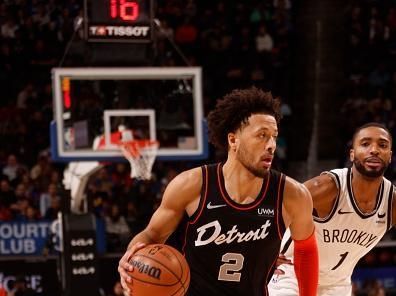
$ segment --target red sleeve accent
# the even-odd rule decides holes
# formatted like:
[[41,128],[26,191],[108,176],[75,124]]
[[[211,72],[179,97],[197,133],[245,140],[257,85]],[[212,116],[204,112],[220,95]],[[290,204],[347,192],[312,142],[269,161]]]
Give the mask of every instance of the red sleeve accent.
[[315,236],[315,231],[311,236],[304,240],[294,240],[294,267],[298,283],[300,296],[316,296],[317,294],[318,277],[319,267],[318,251],[317,244]]

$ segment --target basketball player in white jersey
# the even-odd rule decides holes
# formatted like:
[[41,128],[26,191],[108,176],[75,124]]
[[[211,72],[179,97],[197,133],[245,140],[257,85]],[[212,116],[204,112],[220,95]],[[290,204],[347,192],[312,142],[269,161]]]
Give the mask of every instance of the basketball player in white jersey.
[[[352,163],[352,168],[335,169],[324,173],[304,183],[311,193],[313,199],[315,228],[319,251],[319,277],[318,296],[344,296],[352,294],[351,277],[354,268],[359,260],[375,246],[383,236],[396,222],[396,200],[392,183],[382,176],[391,161],[392,151],[392,137],[389,131],[382,125],[375,123],[369,123],[357,129],[353,137],[352,148],[350,152],[350,159]],[[287,264],[281,264],[269,284],[269,296],[289,296],[298,295],[298,288],[292,264],[293,244],[286,234],[283,239],[281,251],[286,258],[281,255],[278,263],[282,262]]]

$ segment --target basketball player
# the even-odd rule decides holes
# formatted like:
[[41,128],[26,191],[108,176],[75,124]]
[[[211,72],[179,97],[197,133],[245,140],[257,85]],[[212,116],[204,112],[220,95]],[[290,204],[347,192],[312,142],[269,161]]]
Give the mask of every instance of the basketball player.
[[[380,240],[387,230],[391,228],[396,222],[396,201],[394,197],[394,189],[390,181],[382,176],[391,161],[392,138],[389,131],[381,125],[376,123],[369,123],[357,129],[353,137],[352,148],[350,152],[350,158],[353,168],[334,169],[304,183],[311,193],[313,199],[315,228],[319,251],[319,278],[318,295],[326,296],[335,295],[352,295],[351,277],[353,270],[359,259],[369,252]],[[283,264],[278,267],[285,274],[275,274],[269,285],[270,295],[275,296],[285,295],[289,296],[298,295],[297,284],[292,266],[288,264]],[[282,250],[288,259],[292,258],[293,252],[293,243],[285,236],[282,243]],[[284,262],[288,261],[281,257]]]
[[210,139],[216,147],[225,149],[228,153],[226,163],[219,163],[196,168],[183,172],[173,179],[166,189],[160,206],[154,214],[145,230],[134,237],[119,264],[119,270],[124,289],[128,289],[124,281],[133,281],[125,271],[133,269],[127,262],[132,254],[144,244],[157,243],[164,243],[177,226],[186,212],[189,217],[183,249],[191,270],[191,283],[187,295],[192,296],[230,295],[237,296],[247,295],[251,296],[268,295],[267,286],[273,272],[280,247],[280,243],[286,227],[290,227],[292,237],[295,242],[295,267],[299,281],[300,295],[316,295],[318,271],[317,249],[312,216],[312,201],[308,190],[301,184],[279,172],[270,169],[275,150],[278,131],[277,124],[279,120],[279,100],[273,98],[271,94],[253,87],[245,90],[235,90],[218,102],[215,109],[208,116]]

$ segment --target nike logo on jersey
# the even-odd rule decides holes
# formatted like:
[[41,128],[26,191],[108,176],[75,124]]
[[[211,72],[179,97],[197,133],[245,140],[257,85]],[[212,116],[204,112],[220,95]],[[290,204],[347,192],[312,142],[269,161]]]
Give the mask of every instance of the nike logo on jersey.
[[339,208],[338,214],[342,214],[340,215],[345,214],[350,214],[354,212],[350,211],[343,211],[340,209]]
[[269,228],[271,224],[270,220],[266,220],[265,224],[255,230],[251,230],[247,232],[239,232],[237,225],[233,225],[231,229],[224,233],[222,233],[222,229],[221,225],[217,219],[200,227],[197,230],[198,235],[195,241],[195,246],[200,246],[207,245],[213,242],[217,245],[223,244],[240,243],[265,239],[269,233]]
[[383,218],[386,216],[386,213],[380,214],[379,212],[378,214],[378,218],[382,219]]
[[207,209],[214,209],[222,207],[224,207],[227,205],[225,204],[212,205],[210,201],[207,205]]

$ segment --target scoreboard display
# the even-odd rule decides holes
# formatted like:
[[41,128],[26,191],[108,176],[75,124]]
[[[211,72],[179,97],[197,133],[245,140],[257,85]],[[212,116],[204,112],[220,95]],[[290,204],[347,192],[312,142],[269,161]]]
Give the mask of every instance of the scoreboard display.
[[85,20],[85,35],[88,41],[99,42],[150,42],[152,38],[153,22],[153,0],[85,0],[84,6]]

